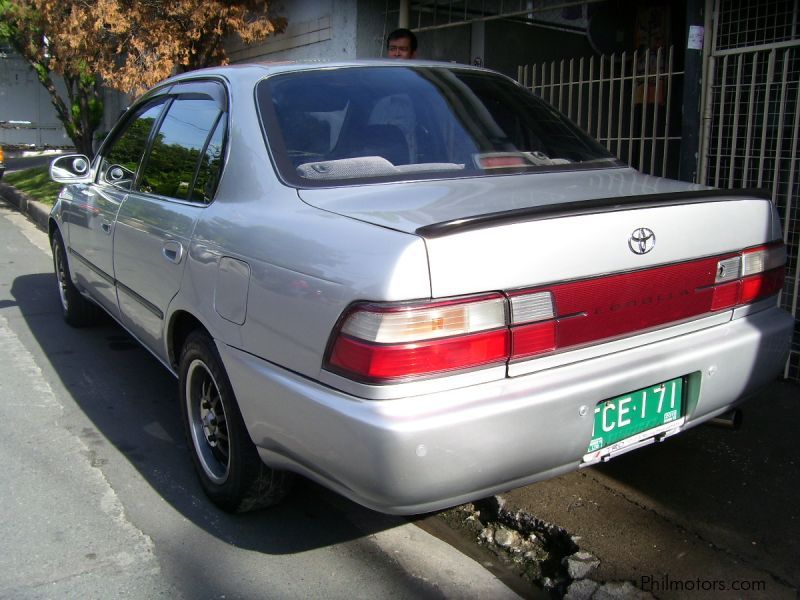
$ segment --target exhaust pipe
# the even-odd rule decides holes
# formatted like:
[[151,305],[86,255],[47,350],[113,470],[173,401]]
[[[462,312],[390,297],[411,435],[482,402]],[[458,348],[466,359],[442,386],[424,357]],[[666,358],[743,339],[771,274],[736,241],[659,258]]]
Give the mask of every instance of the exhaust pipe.
[[731,430],[736,430],[740,429],[742,422],[742,413],[741,409],[734,409],[730,411],[719,415],[718,416],[707,421],[706,424]]

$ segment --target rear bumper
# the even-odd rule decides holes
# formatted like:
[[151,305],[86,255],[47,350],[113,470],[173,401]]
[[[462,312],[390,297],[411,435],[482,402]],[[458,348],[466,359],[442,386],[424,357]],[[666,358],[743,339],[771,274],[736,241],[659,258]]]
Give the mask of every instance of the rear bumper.
[[363,400],[302,377],[223,344],[219,347],[250,433],[263,459],[271,466],[299,472],[368,507],[385,512],[407,514],[431,511],[541,480],[579,467],[591,437],[594,406],[600,401],[676,377],[689,375],[685,430],[726,410],[782,372],[794,323],[790,315],[773,307],[717,326],[638,347],[526,375],[446,391],[392,400]]

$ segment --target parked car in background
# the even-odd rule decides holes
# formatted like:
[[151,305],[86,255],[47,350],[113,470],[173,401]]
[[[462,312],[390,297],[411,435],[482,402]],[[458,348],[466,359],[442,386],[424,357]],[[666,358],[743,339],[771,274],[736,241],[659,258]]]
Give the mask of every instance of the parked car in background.
[[52,162],[52,178],[65,184],[50,216],[50,236],[64,317],[73,326],[89,323],[98,306],[109,313],[177,376],[187,439],[199,479],[210,498],[227,511],[271,505],[287,492],[291,472],[307,476],[371,508],[392,513],[421,513],[453,505],[610,459],[623,452],[662,440],[721,414],[779,374],[787,354],[794,320],[775,305],[784,279],[785,251],[776,209],[765,195],[719,190],[640,174],[625,165],[555,110],[506,77],[479,68],[419,62],[376,61],[363,63],[244,65],[193,72],[170,79],[143,96],[122,118],[92,160],[76,154]]

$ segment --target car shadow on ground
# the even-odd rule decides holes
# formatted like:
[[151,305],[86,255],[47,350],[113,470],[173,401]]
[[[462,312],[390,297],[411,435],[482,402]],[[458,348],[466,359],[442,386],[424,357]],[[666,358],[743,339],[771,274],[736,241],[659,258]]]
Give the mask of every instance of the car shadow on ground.
[[299,477],[291,494],[279,506],[252,513],[231,515],[218,510],[205,496],[194,474],[184,437],[177,395],[177,380],[135,340],[108,316],[102,316],[96,325],[80,329],[71,328],[62,319],[53,273],[41,273],[17,277],[12,283],[11,293],[35,338],[67,392],[94,425],[73,432],[81,437],[89,449],[89,459],[102,469],[113,486],[119,476],[110,471],[117,454],[109,451],[107,444],[113,445],[159,495],[188,520],[222,540],[238,547],[268,554],[290,554],[333,545],[408,523],[404,518],[381,514],[362,507],[314,483]]
[[796,560],[800,553],[800,513],[794,491],[800,488],[800,460],[797,449],[797,432],[800,428],[800,385],[786,381],[776,381],[742,403],[742,426],[737,430],[706,426],[699,426],[661,444],[650,446],[595,467],[597,473],[646,498],[647,504],[659,506],[670,519],[697,533],[705,540],[795,586],[800,582],[800,569]]

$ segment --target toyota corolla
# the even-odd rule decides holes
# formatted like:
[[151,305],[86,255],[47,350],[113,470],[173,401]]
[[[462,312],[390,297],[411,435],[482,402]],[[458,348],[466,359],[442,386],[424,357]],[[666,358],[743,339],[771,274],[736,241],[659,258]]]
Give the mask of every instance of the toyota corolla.
[[187,440],[200,482],[211,499],[225,510],[245,510],[275,503],[286,494],[293,472],[311,478],[368,507],[391,513],[418,513],[438,509],[591,465],[647,444],[658,442],[725,412],[779,374],[788,352],[793,319],[777,307],[786,257],[777,210],[764,194],[716,189],[641,174],[622,163],[554,109],[509,79],[486,70],[455,65],[379,61],[366,63],[246,65],[187,73],[166,81],[142,97],[125,113],[93,159],[78,155],[59,157],[51,166],[52,177],[65,185],[50,215],[50,236],[64,317],[71,325],[85,325],[102,308],[177,376]]

